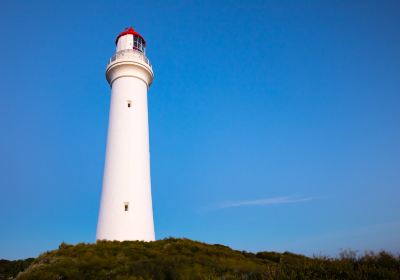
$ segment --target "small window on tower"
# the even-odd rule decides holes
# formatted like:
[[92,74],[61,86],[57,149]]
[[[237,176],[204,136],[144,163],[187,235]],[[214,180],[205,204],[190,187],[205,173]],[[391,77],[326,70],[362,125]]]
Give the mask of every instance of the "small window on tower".
[[130,203],[126,202],[124,204],[124,211],[128,211],[129,209],[129,204]]
[[131,109],[132,103],[131,101],[127,101],[127,105],[129,109],[130,107]]

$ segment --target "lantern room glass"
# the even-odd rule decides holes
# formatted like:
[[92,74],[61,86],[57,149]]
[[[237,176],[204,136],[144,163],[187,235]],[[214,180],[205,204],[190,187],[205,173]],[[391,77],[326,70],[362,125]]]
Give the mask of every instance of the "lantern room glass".
[[138,36],[134,36],[134,41],[133,48],[139,51],[144,53],[145,51],[145,47],[144,42],[142,38]]

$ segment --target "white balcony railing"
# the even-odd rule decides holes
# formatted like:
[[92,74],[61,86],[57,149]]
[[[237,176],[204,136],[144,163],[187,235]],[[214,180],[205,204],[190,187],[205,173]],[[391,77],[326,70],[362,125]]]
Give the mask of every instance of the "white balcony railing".
[[132,59],[140,59],[151,67],[151,65],[149,61],[145,55],[141,52],[137,50],[131,49],[125,49],[127,50],[122,50],[118,52],[110,58],[109,63],[109,64],[117,60]]

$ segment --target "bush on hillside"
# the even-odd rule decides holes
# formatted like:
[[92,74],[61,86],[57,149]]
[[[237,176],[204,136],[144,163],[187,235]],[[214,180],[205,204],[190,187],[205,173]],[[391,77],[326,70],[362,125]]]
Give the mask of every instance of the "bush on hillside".
[[260,252],[256,254],[234,250],[222,245],[211,245],[186,239],[178,239],[171,238],[152,242],[129,241],[123,242],[100,241],[95,244],[84,244],[70,245],[62,243],[57,250],[45,253],[33,261],[16,279],[22,280],[39,279],[98,279],[203,279],[386,279],[400,279],[400,257],[392,255],[386,252],[381,252],[376,254],[369,252],[359,257],[349,257],[345,254],[340,258],[315,257],[311,258],[287,252],[283,253],[271,252]]

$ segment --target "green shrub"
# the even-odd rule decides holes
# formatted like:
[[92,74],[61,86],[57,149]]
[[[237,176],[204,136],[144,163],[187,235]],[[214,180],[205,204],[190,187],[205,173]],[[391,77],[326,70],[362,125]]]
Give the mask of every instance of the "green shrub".
[[57,250],[45,253],[34,260],[17,261],[11,265],[9,261],[0,261],[0,280],[18,275],[16,279],[20,280],[39,279],[71,279],[75,280],[84,279],[126,279],[130,280],[145,279],[292,279],[400,279],[400,258],[385,252],[375,254],[370,252],[358,257],[353,254],[342,254],[340,258],[334,259],[323,257],[315,257],[311,258],[291,253],[261,252],[255,254],[243,251],[237,251],[219,244],[211,245],[186,239],[179,239],[170,238],[153,242],[126,241],[122,242],[101,241],[94,244],[84,244],[70,245],[62,243]]

